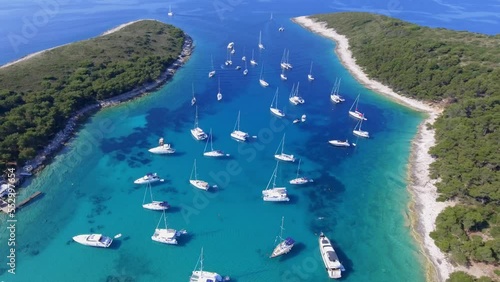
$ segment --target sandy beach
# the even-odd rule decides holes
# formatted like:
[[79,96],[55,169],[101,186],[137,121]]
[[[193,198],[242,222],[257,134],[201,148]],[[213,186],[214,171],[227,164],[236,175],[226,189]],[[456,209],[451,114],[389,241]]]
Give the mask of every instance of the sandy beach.
[[428,274],[430,280],[445,281],[455,269],[446,257],[439,249],[429,235],[435,228],[435,221],[437,216],[443,209],[453,204],[446,202],[437,202],[437,190],[435,186],[435,181],[430,179],[429,172],[429,166],[434,160],[428,152],[435,143],[434,129],[428,129],[426,124],[433,124],[442,111],[441,108],[397,94],[390,88],[377,81],[370,79],[356,63],[349,48],[349,43],[346,37],[337,33],[334,29],[328,28],[324,22],[317,22],[304,16],[291,19],[296,23],[313,32],[335,41],[336,45],[335,52],[343,64],[357,80],[368,88],[389,97],[399,103],[419,111],[427,113],[428,117],[420,124],[417,134],[412,143],[412,154],[409,167],[410,180],[408,188],[412,195],[411,209],[415,218],[412,225],[416,239],[420,242],[427,259],[432,263],[428,268]]

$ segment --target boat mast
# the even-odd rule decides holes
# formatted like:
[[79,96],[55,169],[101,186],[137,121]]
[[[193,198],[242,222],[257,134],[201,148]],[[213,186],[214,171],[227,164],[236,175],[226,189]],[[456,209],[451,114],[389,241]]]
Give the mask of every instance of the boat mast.
[[194,128],[198,128],[198,116],[197,105],[195,108],[195,119]]
[[282,221],[280,229],[280,240],[283,241],[282,234],[283,234],[284,226],[283,228],[284,222],[284,216],[282,216]]
[[297,171],[297,175],[296,178],[299,178],[299,173],[300,169],[301,159],[299,159],[298,167]]

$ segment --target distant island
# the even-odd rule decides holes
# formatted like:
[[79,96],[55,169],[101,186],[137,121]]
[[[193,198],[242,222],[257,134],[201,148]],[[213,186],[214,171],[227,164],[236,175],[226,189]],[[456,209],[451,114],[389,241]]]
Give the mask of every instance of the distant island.
[[76,120],[90,111],[134,97],[153,89],[172,76],[174,72],[189,56],[193,47],[191,38],[178,28],[153,20],[142,20],[124,24],[95,38],[69,44],[39,52],[0,67],[0,145],[0,165],[4,170],[7,164],[27,165],[28,172],[40,165],[48,155],[55,153],[60,146],[69,136],[73,130]]
[[369,88],[391,97],[401,103],[428,113],[428,117],[420,126],[414,141],[410,166],[410,190],[413,196],[412,209],[417,218],[413,225],[417,239],[422,242],[425,252],[437,271],[429,271],[429,280],[466,281],[498,281],[500,274],[499,265],[500,257],[500,35],[492,36],[474,33],[424,27],[385,16],[366,13],[336,13],[294,18],[295,22],[312,31],[336,41],[336,52],[344,65],[358,80]]

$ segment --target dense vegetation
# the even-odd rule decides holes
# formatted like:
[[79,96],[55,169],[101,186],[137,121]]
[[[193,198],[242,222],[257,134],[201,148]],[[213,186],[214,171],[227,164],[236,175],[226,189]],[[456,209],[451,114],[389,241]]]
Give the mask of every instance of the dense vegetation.
[[[437,185],[440,200],[457,200],[457,205],[446,209],[437,218],[437,229],[430,234],[440,249],[448,253],[455,263],[466,265],[473,261],[499,266],[500,258],[500,100],[500,35],[492,36],[423,27],[384,16],[364,13],[341,13],[313,16],[319,20],[326,22],[339,33],[347,36],[356,61],[370,77],[390,86],[402,95],[446,105],[445,111],[435,124],[437,145],[429,151],[436,159],[431,168],[432,177],[440,180]],[[477,281],[462,279],[463,273],[455,273],[449,281]]]
[[184,34],[180,29],[155,21],[141,21],[130,25],[114,33],[56,48],[27,60],[0,69],[0,164],[10,161],[22,162],[35,156],[37,151],[47,145],[57,132],[64,127],[71,115],[88,104],[126,92],[158,78],[175,60],[182,50]]

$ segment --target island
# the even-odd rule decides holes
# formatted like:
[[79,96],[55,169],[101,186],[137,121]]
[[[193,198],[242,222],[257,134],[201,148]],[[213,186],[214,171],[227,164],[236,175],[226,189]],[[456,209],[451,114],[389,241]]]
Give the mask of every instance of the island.
[[33,171],[41,168],[71,135],[77,123],[90,113],[100,108],[116,104],[153,90],[170,78],[179,67],[188,59],[193,47],[192,39],[179,28],[154,20],[140,20],[121,25],[94,38],[57,47],[39,52],[0,67],[0,137],[0,165],[3,171],[8,167],[24,167],[16,171],[23,175],[28,175]]
[[425,27],[382,15],[348,12],[293,18],[295,22],[310,30],[335,41],[336,45],[335,51],[343,64],[359,81],[372,90],[388,96],[403,104],[427,113],[427,117],[420,126],[412,145],[412,154],[409,167],[409,190],[413,197],[410,206],[414,219],[412,225],[416,239],[421,243],[423,252],[429,260],[428,280],[449,281],[498,281],[500,274],[498,267],[500,260],[500,142],[500,35],[492,36],[467,32]]

